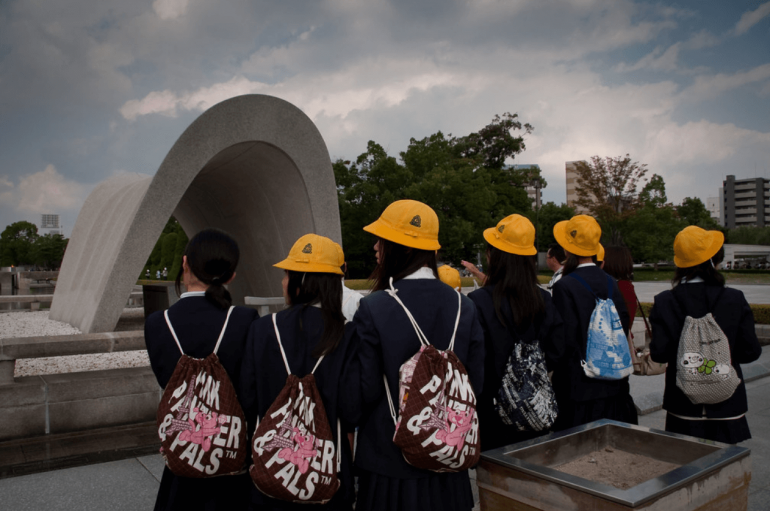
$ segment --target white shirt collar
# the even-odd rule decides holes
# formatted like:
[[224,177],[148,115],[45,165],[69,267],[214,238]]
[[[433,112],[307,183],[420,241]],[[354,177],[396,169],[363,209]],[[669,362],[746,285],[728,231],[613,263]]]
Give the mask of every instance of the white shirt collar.
[[681,279],[680,283],[684,284],[697,283],[702,283],[705,281],[700,277],[696,277],[690,280],[689,280],[685,277]]
[[191,297],[201,297],[205,296],[205,291],[193,291],[191,292],[186,292],[181,294],[180,299],[182,298]]
[[596,266],[596,264],[592,262],[590,263],[586,263],[580,264],[576,267],[579,268],[580,268],[592,266]]
[[413,273],[404,277],[403,280],[424,279],[434,279],[436,278],[434,274],[432,269],[428,267],[421,267]]

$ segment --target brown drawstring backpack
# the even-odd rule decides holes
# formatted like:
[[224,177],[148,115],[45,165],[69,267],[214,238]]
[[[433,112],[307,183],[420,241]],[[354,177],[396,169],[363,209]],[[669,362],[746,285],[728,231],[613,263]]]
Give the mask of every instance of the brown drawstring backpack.
[[196,359],[185,355],[178,338],[170,322],[167,309],[164,314],[168,326],[182,354],[165,389],[158,408],[157,417],[158,433],[161,440],[161,453],[169,469],[176,475],[193,478],[203,478],[236,474],[243,471],[247,452],[245,417],[228,374],[217,357],[217,351],[223,338],[229,319],[234,307],[230,308],[213,352],[204,359]]
[[340,440],[340,422],[337,422],[337,446],[334,440],[322,399],[313,374],[325,356],[320,357],[310,374],[300,378],[292,374],[282,344],[274,313],[272,317],[275,333],[288,376],[285,385],[257,426],[252,440],[252,452],[253,464],[250,469],[250,475],[256,487],[267,496],[277,499],[296,502],[324,504],[332,498],[340,486],[338,476],[341,460]]
[[389,289],[385,290],[401,305],[413,326],[421,345],[420,350],[402,365],[399,371],[399,412],[397,416],[389,388],[387,378],[383,375],[388,402],[396,429],[393,441],[401,450],[406,461],[415,467],[438,472],[456,472],[466,470],[476,465],[480,457],[478,418],[476,414],[476,397],[466,370],[453,349],[461,312],[461,296],[458,292],[458,310],[453,333],[447,350],[440,351],[430,344],[410,312],[398,297],[391,277]]

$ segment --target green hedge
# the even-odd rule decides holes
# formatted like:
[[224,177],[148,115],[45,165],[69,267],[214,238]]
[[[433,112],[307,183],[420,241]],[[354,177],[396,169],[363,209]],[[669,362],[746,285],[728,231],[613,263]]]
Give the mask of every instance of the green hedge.
[[[770,324],[770,305],[764,304],[750,304],[754,317],[755,324],[764,324],[762,325]],[[649,316],[653,303],[643,302],[641,304],[646,315]]]

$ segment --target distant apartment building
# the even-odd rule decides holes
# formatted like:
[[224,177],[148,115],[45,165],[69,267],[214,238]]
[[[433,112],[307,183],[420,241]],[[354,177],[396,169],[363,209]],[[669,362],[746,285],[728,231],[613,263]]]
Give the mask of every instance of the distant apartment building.
[[566,201],[568,206],[574,208],[577,214],[587,214],[588,210],[584,208],[577,206],[576,201],[578,200],[577,189],[577,178],[578,176],[576,166],[581,161],[568,161],[565,166],[566,182]]
[[723,218],[721,212],[721,206],[723,199],[721,198],[722,194],[720,189],[720,197],[708,197],[706,200],[706,209],[709,211],[711,218],[715,220],[719,225],[723,225]]
[[[58,214],[41,214],[41,222],[40,224],[41,234],[62,234],[61,229],[60,223],[60,219]],[[44,230],[46,232],[42,232]]]
[[755,178],[736,180],[734,175],[728,175],[723,182],[723,186],[720,190],[720,195],[722,210],[722,225],[728,228],[735,228],[745,226],[755,226],[759,227],[770,226],[770,180],[762,178]]

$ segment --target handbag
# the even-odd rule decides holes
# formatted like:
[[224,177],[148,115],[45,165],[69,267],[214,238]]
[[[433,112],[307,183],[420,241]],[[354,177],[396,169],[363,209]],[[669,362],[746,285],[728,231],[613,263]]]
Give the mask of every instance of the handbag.
[[667,363],[659,363],[652,360],[650,355],[651,333],[651,329],[638,297],[636,297],[638,309],[642,315],[645,325],[645,347],[641,350],[632,349],[632,353],[636,354],[634,366],[634,374],[642,376],[652,376],[662,374],[666,372],[667,367]]

